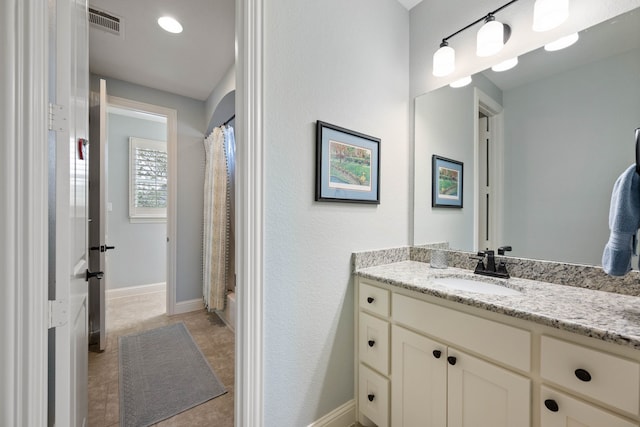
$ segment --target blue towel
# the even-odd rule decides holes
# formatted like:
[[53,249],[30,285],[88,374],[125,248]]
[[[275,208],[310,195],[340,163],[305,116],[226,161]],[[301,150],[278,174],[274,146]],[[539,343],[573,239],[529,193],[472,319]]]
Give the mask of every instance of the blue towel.
[[609,217],[610,236],[603,253],[602,263],[605,273],[614,276],[623,276],[631,270],[631,256],[636,253],[637,239],[637,233],[640,226],[640,177],[636,172],[636,165],[634,164],[621,174],[615,182],[611,198]]

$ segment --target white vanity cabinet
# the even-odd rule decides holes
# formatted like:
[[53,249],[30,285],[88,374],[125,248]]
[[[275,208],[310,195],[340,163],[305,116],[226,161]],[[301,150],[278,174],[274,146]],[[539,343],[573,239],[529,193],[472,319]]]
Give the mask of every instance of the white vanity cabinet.
[[527,321],[482,310],[358,276],[356,283],[356,420],[365,426],[389,427],[578,427],[640,427],[640,351]]
[[[528,371],[530,366],[530,332],[428,303],[424,301],[376,287],[375,282],[359,279],[357,361],[360,378],[356,385],[358,396],[358,412],[378,426],[411,427],[417,426],[450,427],[530,427],[531,384],[530,379],[491,362],[496,361]],[[359,416],[358,421],[368,426],[367,420]],[[386,411],[381,406],[386,401],[390,405]]]
[[453,348],[427,338],[398,326],[394,325],[392,329],[392,388],[391,409],[393,426],[440,426],[459,427],[468,426],[523,427],[530,425],[530,381],[526,378]]

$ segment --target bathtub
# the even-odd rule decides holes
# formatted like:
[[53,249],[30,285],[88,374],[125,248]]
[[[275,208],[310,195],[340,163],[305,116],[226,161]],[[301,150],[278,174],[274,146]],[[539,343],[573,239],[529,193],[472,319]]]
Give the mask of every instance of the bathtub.
[[224,311],[218,313],[219,317],[224,321],[231,330],[235,332],[236,324],[236,317],[237,309],[236,296],[234,292],[228,292],[226,298],[226,307]]

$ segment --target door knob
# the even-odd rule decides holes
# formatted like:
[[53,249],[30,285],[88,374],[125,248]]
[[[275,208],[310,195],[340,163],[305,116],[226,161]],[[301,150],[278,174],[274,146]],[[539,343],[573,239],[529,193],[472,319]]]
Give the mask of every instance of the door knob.
[[95,272],[90,272],[87,268],[85,275],[85,280],[88,281],[92,278],[96,278],[96,279],[100,280],[103,278],[104,274],[105,273],[101,271]]

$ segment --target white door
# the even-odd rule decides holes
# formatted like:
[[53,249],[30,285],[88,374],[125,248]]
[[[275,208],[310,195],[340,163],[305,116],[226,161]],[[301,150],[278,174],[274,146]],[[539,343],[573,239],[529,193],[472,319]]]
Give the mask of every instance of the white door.
[[448,351],[448,427],[530,427],[530,386],[530,380],[507,370],[451,348]]
[[89,228],[89,269],[97,275],[90,278],[89,283],[89,344],[93,350],[104,351],[106,347],[106,319],[105,294],[107,273],[106,268],[106,251],[115,248],[107,244],[107,129],[107,102],[106,83],[105,79],[100,79],[99,93],[91,92],[89,119],[90,134],[89,155],[89,215],[90,219]]
[[492,179],[491,168],[493,164],[491,157],[492,153],[492,148],[491,134],[489,130],[489,118],[484,116],[479,119],[479,135],[478,139],[479,145],[479,214],[478,235],[479,250],[494,249],[494,243],[492,240],[494,231],[493,226],[494,213],[493,208],[494,195],[492,193]]
[[55,83],[55,104],[60,106],[61,115],[65,118],[56,133],[55,168],[55,267],[56,271],[55,300],[66,308],[55,328],[55,426],[83,426],[87,424],[88,304],[87,284],[85,277],[88,267],[88,206],[87,202],[88,186],[88,162],[85,142],[88,137],[88,89],[89,85],[87,0],[57,0],[50,3],[55,10],[55,53],[51,69]]
[[392,390],[391,394],[392,404],[392,426],[402,427],[423,426],[446,426],[447,408],[447,379],[446,346],[393,324],[392,335]]

